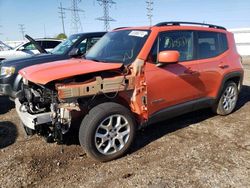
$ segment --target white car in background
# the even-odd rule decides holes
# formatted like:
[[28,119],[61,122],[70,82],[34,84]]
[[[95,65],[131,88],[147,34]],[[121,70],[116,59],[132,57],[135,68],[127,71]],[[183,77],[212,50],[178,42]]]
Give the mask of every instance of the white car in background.
[[[29,41],[25,42],[26,43],[21,44],[13,49],[6,50],[4,51],[0,51],[0,61],[7,59],[13,59],[17,58],[30,56],[32,55],[41,53],[37,48],[37,47],[33,42]],[[35,39],[36,43],[38,44],[44,49],[48,52],[49,52],[55,47],[62,42],[62,40],[54,39]]]
[[1,41],[0,42],[0,51],[12,50],[13,48],[6,44]]

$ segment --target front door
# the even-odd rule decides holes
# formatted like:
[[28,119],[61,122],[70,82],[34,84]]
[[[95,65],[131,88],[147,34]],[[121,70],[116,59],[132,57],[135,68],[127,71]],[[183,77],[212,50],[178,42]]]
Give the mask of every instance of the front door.
[[[197,61],[194,60],[194,51],[193,47],[194,41],[194,31],[168,31],[160,34],[151,51],[147,60],[145,70],[145,76],[147,88],[147,98],[148,114],[149,116],[162,109],[179,104],[183,103],[200,98],[202,95],[202,91],[204,91],[204,86],[199,77],[200,76]],[[172,64],[159,64],[157,61],[157,54],[160,52],[166,50],[175,50],[179,51],[180,55],[180,61]]]

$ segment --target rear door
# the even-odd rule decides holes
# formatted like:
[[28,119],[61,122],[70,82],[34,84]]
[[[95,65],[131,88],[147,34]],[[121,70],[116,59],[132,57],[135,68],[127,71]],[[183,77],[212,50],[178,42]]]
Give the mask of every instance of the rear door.
[[[198,70],[197,61],[195,61],[194,44],[194,31],[167,31],[160,34],[151,51],[149,55],[148,60],[146,64],[145,75],[147,87],[147,91],[148,111],[149,115],[154,113],[165,108],[190,101],[201,97],[202,94],[201,91],[204,90],[204,86],[200,79]],[[180,55],[180,61],[172,64],[159,65],[157,61],[157,54],[160,52],[166,50],[175,50],[179,51]]]
[[205,86],[203,91],[202,92],[203,97],[215,97],[217,94],[219,84],[220,85],[223,72],[225,69],[229,68],[228,63],[229,59],[228,58],[227,52],[228,46],[227,41],[226,34],[217,32],[199,31],[197,33],[197,56],[199,68],[200,76],[201,81],[202,81],[204,86]]

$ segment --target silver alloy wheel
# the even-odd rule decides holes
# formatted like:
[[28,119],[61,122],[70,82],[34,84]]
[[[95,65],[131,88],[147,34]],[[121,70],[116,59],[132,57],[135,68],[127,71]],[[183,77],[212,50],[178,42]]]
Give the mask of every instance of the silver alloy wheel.
[[116,115],[111,115],[104,119],[99,125],[96,130],[95,137],[95,145],[98,151],[101,153],[105,155],[110,155],[115,153],[123,149],[127,142],[128,142],[130,134],[130,127],[128,121],[124,116],[119,114],[114,114]]
[[237,100],[237,88],[235,88],[235,87],[231,85],[232,86],[227,87],[223,95],[223,100],[222,104],[224,109],[226,112],[230,112],[235,108]]

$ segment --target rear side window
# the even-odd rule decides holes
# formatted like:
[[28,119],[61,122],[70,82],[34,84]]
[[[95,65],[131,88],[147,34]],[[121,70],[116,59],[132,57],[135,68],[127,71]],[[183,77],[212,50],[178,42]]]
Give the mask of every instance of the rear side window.
[[198,48],[197,46],[198,52],[198,59],[202,59],[214,57],[224,52],[228,49],[228,45],[226,36],[224,33],[210,32],[199,31],[197,35],[198,37]]
[[42,43],[42,47],[46,49],[52,49],[56,47],[60,42],[61,41],[43,41]]
[[198,58],[201,59],[213,57],[219,54],[220,53],[218,39],[218,33],[212,32],[198,32]]

